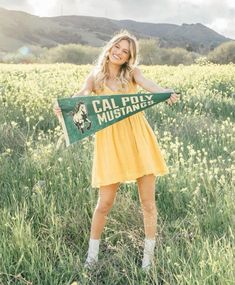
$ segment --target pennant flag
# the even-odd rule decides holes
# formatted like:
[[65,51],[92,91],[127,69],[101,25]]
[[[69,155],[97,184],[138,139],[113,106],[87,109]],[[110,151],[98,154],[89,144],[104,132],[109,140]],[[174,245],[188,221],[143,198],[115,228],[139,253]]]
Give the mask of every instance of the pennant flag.
[[144,94],[140,93],[136,94],[124,94],[93,96],[81,96],[57,99],[57,105],[61,108],[62,114],[61,121],[66,141],[66,146],[67,146],[92,134],[119,121],[154,105],[166,100],[171,96],[172,92],[164,92],[160,93],[150,93]]

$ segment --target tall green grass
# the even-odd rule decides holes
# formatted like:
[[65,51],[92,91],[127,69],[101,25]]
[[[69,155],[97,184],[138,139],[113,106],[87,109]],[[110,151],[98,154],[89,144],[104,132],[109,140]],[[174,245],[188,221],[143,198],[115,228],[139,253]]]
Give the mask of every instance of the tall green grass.
[[172,107],[160,104],[147,110],[146,115],[155,133],[170,170],[170,174],[156,179],[156,200],[158,212],[158,237],[155,255],[155,263],[151,272],[147,275],[140,269],[143,247],[144,233],[142,216],[136,184],[124,184],[120,187],[115,204],[110,212],[102,238],[98,265],[93,271],[87,272],[83,267],[88,245],[91,218],[97,199],[98,191],[91,188],[91,172],[94,137],[81,141],[67,148],[60,139],[62,131],[52,110],[53,98],[69,96],[79,89],[91,66],[62,65],[1,65],[0,82],[0,230],[0,284],[40,284],[44,285],[71,284],[74,280],[79,284],[135,285],[140,284],[187,284],[194,285],[235,284],[234,232],[235,218],[234,203],[235,169],[234,165],[235,153],[235,94],[235,65],[186,66],[170,67],[165,66],[141,67],[146,76],[162,86],[173,87],[182,93],[181,100]]

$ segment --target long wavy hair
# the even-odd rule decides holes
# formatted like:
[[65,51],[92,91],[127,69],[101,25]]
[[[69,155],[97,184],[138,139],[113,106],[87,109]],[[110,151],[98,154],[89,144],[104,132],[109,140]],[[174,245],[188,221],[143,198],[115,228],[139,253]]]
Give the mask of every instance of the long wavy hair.
[[127,40],[129,43],[130,51],[130,55],[128,61],[121,66],[117,79],[118,83],[118,91],[127,91],[129,82],[131,81],[131,74],[134,68],[138,63],[138,43],[136,37],[132,35],[126,30],[121,30],[118,34],[114,35],[112,39],[107,43],[99,57],[97,61],[97,64],[95,68],[95,92],[100,91],[101,93],[104,89],[104,84],[109,76],[108,64],[109,58],[109,53],[114,45],[118,43],[123,40]]

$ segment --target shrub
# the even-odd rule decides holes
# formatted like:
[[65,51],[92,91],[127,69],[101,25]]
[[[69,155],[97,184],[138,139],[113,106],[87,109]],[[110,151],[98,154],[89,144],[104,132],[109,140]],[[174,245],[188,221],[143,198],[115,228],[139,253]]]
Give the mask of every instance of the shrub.
[[67,45],[60,45],[56,47],[50,49],[44,54],[44,58],[42,60],[48,63],[65,63],[84,64],[90,64],[94,62],[94,61],[98,56],[100,52],[100,49],[95,47],[88,46],[84,46],[79,44],[71,44]]
[[220,45],[208,54],[208,60],[214,63],[224,64],[231,63],[229,62],[235,63],[235,41],[228,41],[230,42],[226,42]]

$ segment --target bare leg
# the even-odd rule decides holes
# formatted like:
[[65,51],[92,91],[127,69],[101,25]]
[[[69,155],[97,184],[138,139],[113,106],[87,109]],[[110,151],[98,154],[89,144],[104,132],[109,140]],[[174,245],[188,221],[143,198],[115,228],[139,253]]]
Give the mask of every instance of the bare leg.
[[144,221],[145,235],[144,251],[142,263],[142,267],[146,272],[150,269],[154,256],[154,251],[156,240],[155,241],[156,230],[157,216],[157,212],[155,202],[155,176],[151,174],[141,177],[137,180],[140,200],[143,212]]
[[93,214],[91,226],[91,230],[90,237],[92,239],[100,239],[103,230],[106,222],[106,219],[107,215],[111,208],[115,199],[117,190],[118,190],[119,183],[115,183],[117,184],[113,184],[105,186],[101,186],[99,190],[99,196],[98,200],[97,205]]
[[100,187],[99,192],[99,197],[92,219],[90,236],[88,252],[86,261],[85,262],[85,267],[92,267],[94,263],[98,261],[99,246],[100,240],[101,235],[105,225],[107,215],[112,206],[115,199],[117,190],[119,185],[119,183],[115,183],[117,184],[113,184],[105,186]]
[[150,174],[151,175],[146,175],[137,179],[139,195],[143,213],[144,221],[145,234],[146,238],[151,239],[155,239],[156,231],[157,215],[157,211],[155,201],[155,183],[156,179],[154,175]]

